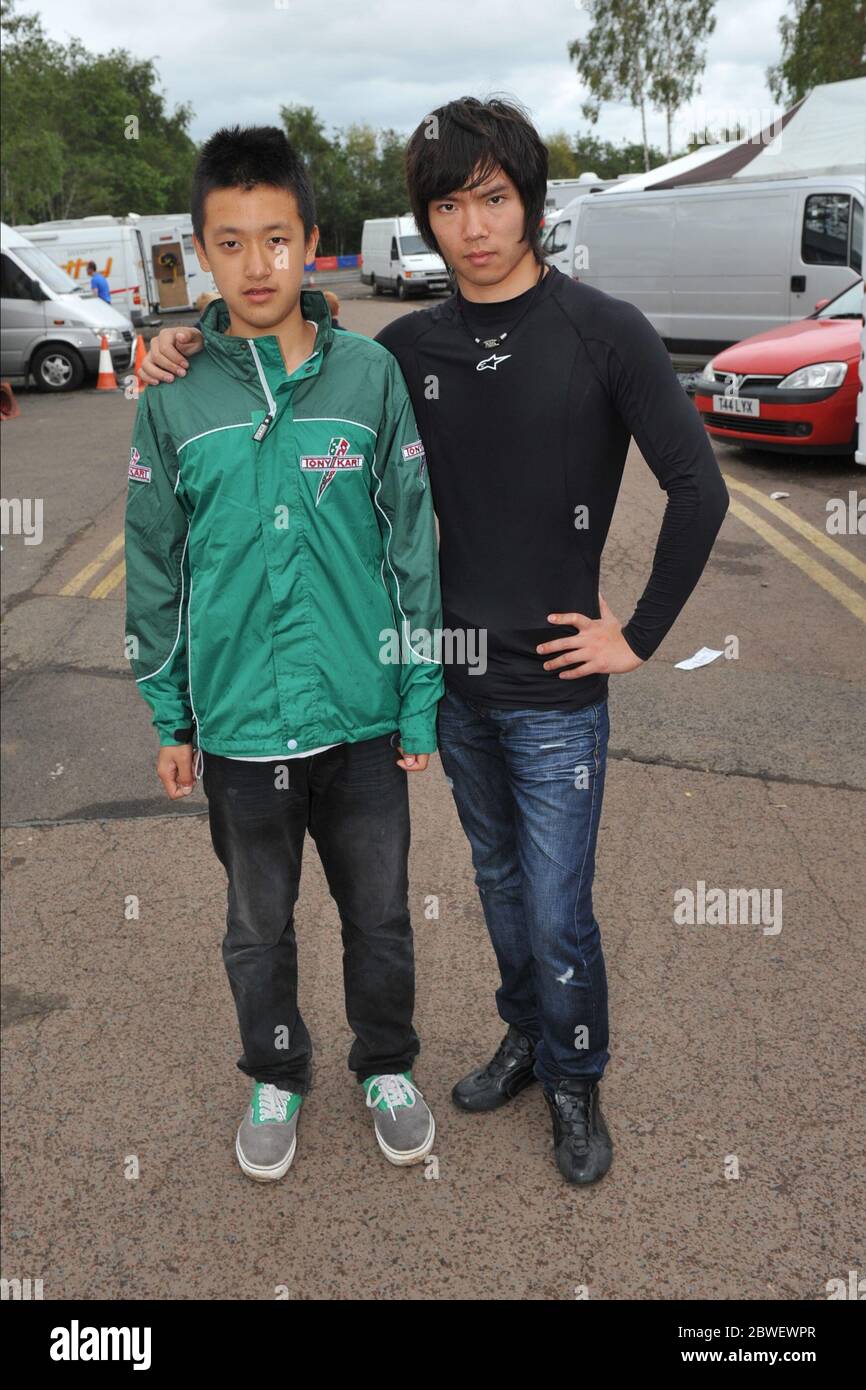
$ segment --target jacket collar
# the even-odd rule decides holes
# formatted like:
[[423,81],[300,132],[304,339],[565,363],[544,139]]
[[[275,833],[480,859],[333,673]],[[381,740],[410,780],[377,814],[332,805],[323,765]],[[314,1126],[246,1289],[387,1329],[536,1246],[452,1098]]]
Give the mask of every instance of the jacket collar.
[[[230,317],[227,305],[221,297],[208,304],[200,319],[205,349],[220,365],[233,374],[248,378],[257,378],[257,369],[249,348],[249,341],[254,342],[272,363],[282,362],[276,335],[263,335],[251,340],[241,337],[228,335]],[[313,357],[322,352],[323,359],[333,344],[334,332],[327,300],[320,290],[303,288],[300,295],[301,316],[316,323],[317,329]]]

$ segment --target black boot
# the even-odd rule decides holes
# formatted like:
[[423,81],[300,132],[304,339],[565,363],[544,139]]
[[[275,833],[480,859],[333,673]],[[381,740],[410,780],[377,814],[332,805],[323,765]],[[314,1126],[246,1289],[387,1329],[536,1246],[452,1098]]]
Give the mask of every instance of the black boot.
[[544,1093],[553,1121],[553,1132],[556,1162],[561,1173],[568,1183],[587,1184],[596,1181],[608,1171],[612,1161],[612,1143],[600,1107],[598,1083],[588,1078],[561,1078],[553,1096]]
[[452,1100],[461,1109],[474,1112],[492,1111],[504,1105],[534,1080],[533,1063],[533,1041],[511,1025],[490,1062],[461,1079],[452,1089]]

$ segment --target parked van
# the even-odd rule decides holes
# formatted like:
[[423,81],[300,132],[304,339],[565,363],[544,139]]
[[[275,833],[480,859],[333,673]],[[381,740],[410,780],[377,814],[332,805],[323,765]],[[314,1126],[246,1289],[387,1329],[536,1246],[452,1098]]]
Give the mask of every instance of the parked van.
[[131,213],[124,217],[100,216],[16,226],[16,230],[44,249],[47,255],[77,283],[88,284],[87,264],[93,260],[110,285],[113,306],[122,310],[136,325],[158,313],[192,309],[202,293],[216,292],[212,276],[200,268],[194,249],[190,213],[143,215]]
[[642,308],[672,354],[704,360],[742,339],[811,314],[817,300],[834,298],[862,271],[864,179],[860,174],[826,176],[814,175],[751,179],[740,177],[664,190],[608,190],[574,199],[550,229],[542,246],[546,257],[562,271]]
[[88,262],[95,261],[98,271],[107,279],[112,297],[112,306],[138,325],[158,309],[158,296],[148,265],[148,251],[139,228],[116,217],[95,217],[15,226],[15,230],[44,251],[51,261],[75,282],[85,288],[89,288]]
[[386,289],[394,290],[398,298],[405,299],[416,293],[424,294],[434,290],[448,290],[452,287],[444,261],[425,246],[411,215],[364,221],[362,233],[362,282],[372,286],[377,295]]
[[90,291],[74,281],[46,256],[45,252],[10,227],[0,223],[0,376],[32,377],[42,391],[65,391],[80,386],[88,374],[97,372],[102,335],[106,336],[115,371],[122,372],[131,365],[134,337],[130,321]]
[[556,179],[548,179],[544,207],[545,225],[553,213],[561,212],[574,198],[591,191],[601,191],[615,183],[616,179],[603,180],[590,171],[586,171],[576,178]]

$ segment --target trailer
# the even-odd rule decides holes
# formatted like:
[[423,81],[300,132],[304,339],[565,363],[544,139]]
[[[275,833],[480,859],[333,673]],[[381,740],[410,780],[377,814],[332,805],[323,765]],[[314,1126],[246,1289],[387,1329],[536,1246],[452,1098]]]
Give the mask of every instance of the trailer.
[[193,309],[200,294],[216,290],[212,276],[199,267],[193,244],[191,215],[187,214],[129,215],[122,217],[103,215],[22,225],[15,228],[41,249],[77,283],[87,283],[87,266],[92,260],[108,281],[113,304],[138,324],[165,312]]

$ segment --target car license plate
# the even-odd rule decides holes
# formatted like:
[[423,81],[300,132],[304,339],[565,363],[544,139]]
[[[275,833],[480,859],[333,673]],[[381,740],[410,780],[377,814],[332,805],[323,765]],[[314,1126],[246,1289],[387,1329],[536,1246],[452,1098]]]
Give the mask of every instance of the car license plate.
[[758,398],[733,396],[713,395],[713,407],[716,412],[742,416],[760,417],[760,403]]

